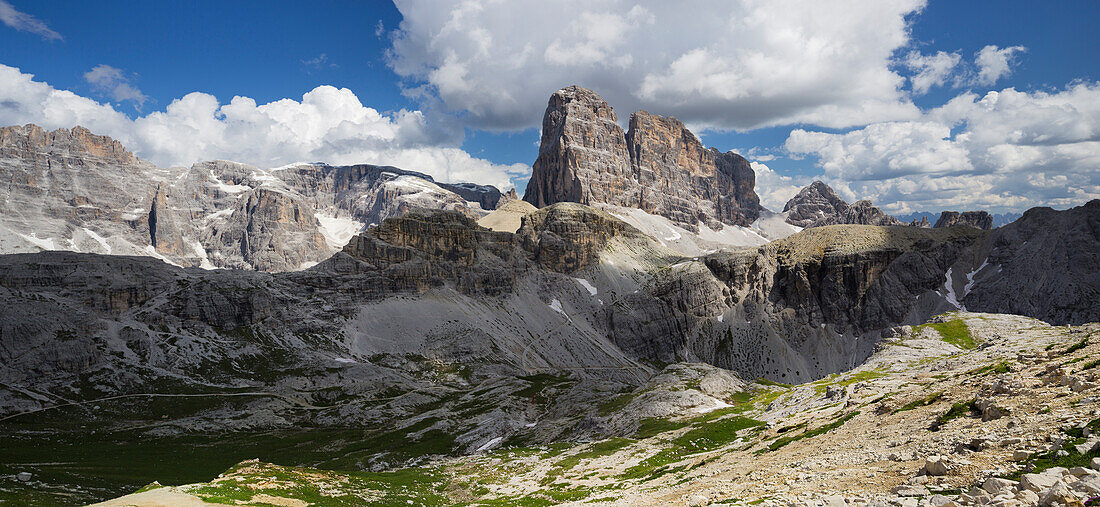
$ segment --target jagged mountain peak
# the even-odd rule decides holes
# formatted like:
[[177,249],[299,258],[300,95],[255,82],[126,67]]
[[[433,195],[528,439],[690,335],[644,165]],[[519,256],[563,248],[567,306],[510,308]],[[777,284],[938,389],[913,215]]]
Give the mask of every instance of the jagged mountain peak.
[[747,226],[759,216],[759,199],[755,192],[755,174],[747,160],[734,153],[708,149],[677,119],[639,111],[631,115],[628,131],[624,132],[612,107],[592,90],[574,85],[552,93],[544,115],[540,149],[524,199],[537,207],[563,202],[636,208],[665,217],[695,233],[702,224],[719,231],[724,224]]
[[821,181],[814,181],[786,203],[784,211],[787,215],[787,222],[796,226],[806,228],[838,224],[889,225],[903,225],[899,220],[883,212],[868,200],[860,200],[850,205],[845,201],[829,186]]
[[51,131],[34,124],[19,126],[0,127],[0,148],[18,149],[37,151],[65,151],[70,156],[86,155],[122,164],[134,164],[140,161],[118,141],[108,136],[95,134],[86,128],[78,125],[71,129],[61,128]]

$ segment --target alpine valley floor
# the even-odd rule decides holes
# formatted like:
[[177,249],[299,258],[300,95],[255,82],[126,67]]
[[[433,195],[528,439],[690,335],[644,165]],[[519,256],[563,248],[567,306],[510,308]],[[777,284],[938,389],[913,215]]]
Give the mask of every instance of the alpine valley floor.
[[[358,449],[340,438],[329,438],[327,446],[314,434],[278,442],[259,438],[246,444],[227,441],[211,448],[195,447],[194,463],[213,464],[198,454],[217,455],[222,462],[252,454],[215,477],[216,471],[147,467],[155,452],[155,441],[132,456],[84,456],[79,464],[60,451],[56,463],[21,463],[1,473],[33,472],[27,487],[33,489],[39,476],[91,467],[132,476],[162,477],[139,491],[99,505],[205,505],[211,503],[257,505],[692,505],[725,504],[801,505],[1094,505],[1100,486],[1100,324],[1052,326],[1034,319],[1014,315],[950,312],[920,326],[905,326],[897,337],[883,341],[868,360],[856,368],[809,383],[789,385],[762,380],[731,385],[729,373],[704,364],[678,363],[667,367],[643,388],[600,406],[601,414],[634,409],[633,398],[663,391],[717,396],[722,403],[674,418],[647,418],[632,435],[584,443],[505,447],[461,457],[431,459],[412,467],[380,472],[346,472],[339,464]],[[532,396],[554,396],[555,382],[531,382]],[[4,439],[5,456],[35,444]],[[205,472],[207,483],[193,480]],[[176,467],[187,468],[186,456]]]

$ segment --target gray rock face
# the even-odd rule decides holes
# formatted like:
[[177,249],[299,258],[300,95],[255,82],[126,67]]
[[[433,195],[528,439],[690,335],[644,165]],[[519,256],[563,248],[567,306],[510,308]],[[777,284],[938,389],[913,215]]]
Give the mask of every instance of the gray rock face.
[[831,187],[820,181],[816,181],[804,188],[794,197],[786,203],[783,211],[788,214],[787,223],[805,228],[844,224],[875,225],[904,225],[899,221],[873,206],[870,201],[862,200],[850,205],[840,198]]
[[624,133],[611,106],[590,89],[571,86],[553,93],[544,116],[540,149],[524,199],[539,208],[558,202],[599,203],[638,208],[667,218],[693,231],[703,224],[713,229],[722,229],[722,224],[749,225],[759,216],[759,199],[754,190],[755,176],[747,160],[738,155],[707,148],[678,120],[639,111],[631,115],[628,132]]
[[[497,209],[503,202],[504,195],[495,187],[490,185],[481,185],[473,183],[457,183],[453,184],[443,183],[437,183],[442,188],[451,191],[460,196],[468,202],[477,202],[482,209],[487,211]],[[514,189],[511,189],[513,200],[514,198]],[[433,181],[428,176],[428,181]]]
[[988,230],[992,228],[993,222],[993,218],[985,211],[969,211],[960,213],[953,211],[944,211],[933,227],[935,228],[948,227],[956,225],[965,225],[979,229]]
[[371,224],[421,208],[456,210],[476,219],[506,198],[494,187],[468,184],[437,184],[425,174],[388,167],[367,165],[336,167],[319,164],[304,164],[270,170],[228,161],[201,162],[189,168],[157,168],[137,158],[116,141],[79,127],[48,132],[34,125],[0,128],[0,177],[10,183],[0,190],[0,253],[69,250],[118,255],[151,255],[182,266],[219,267],[280,271],[295,270],[322,261],[340,249],[354,233]]
[[248,192],[241,197],[225,225],[215,228],[212,232],[215,248],[212,259],[218,266],[242,269],[250,268],[262,271],[285,271],[287,267],[300,266],[316,258],[311,252],[326,251],[328,246],[319,231],[320,225],[312,210],[299,199],[290,194],[269,190],[261,187]]
[[968,276],[970,288],[963,300],[967,309],[974,311],[1028,315],[1055,324],[1094,322],[1100,320],[1100,240],[1100,200],[1093,200],[1084,205],[1064,211],[1056,211],[1050,208],[1033,208],[1024,213],[1019,220],[991,231],[987,245],[980,251],[985,257]]
[[[76,401],[130,393],[250,393],[236,402],[205,405],[153,422],[124,402],[105,404],[95,415],[155,432],[410,424],[426,419],[461,443],[520,435],[532,441],[600,435],[628,423],[599,424],[598,406],[617,393],[644,385],[656,372],[651,362],[705,362],[753,379],[806,380],[851,367],[866,358],[885,331],[941,313],[949,298],[940,291],[952,272],[966,272],[985,251],[1002,273],[976,271],[972,286],[957,290],[966,304],[978,309],[1014,290],[1023,294],[1007,298],[1012,309],[1076,321],[1095,320],[1098,200],[1070,211],[1032,210],[1014,226],[991,232],[963,227],[931,229],[845,225],[814,228],[761,247],[690,259],[674,254],[615,217],[578,204],[560,203],[526,215],[517,234],[487,230],[457,211],[417,210],[369,229],[334,256],[309,270],[277,274],[232,270],[182,269],[148,258],[52,252],[0,256],[0,416],[54,405],[56,392]],[[1037,282],[1021,269],[1039,265],[1041,274],[1068,268],[1069,276]],[[1028,284],[1057,297],[1038,306]],[[58,411],[67,424],[86,413]],[[1049,266],[1036,263],[1042,254],[1051,258]],[[527,395],[538,382],[538,398]],[[294,206],[273,206],[282,213]]]

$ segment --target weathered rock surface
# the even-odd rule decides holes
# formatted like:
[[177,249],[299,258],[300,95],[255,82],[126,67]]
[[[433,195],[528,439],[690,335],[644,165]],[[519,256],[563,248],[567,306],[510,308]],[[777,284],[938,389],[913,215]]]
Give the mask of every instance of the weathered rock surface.
[[495,210],[478,220],[478,224],[484,227],[497,231],[516,233],[521,226],[523,217],[537,210],[534,206],[527,202],[522,200],[513,199],[507,201]]
[[987,211],[968,211],[960,213],[953,211],[944,211],[933,227],[935,228],[946,227],[957,225],[965,225],[984,230],[992,229],[993,219]]
[[230,161],[200,162],[188,168],[159,169],[137,158],[116,141],[79,127],[48,132],[34,125],[0,128],[0,177],[10,183],[0,190],[0,253],[68,250],[119,255],[151,255],[182,266],[242,268],[275,271],[294,270],[320,262],[340,249],[356,233],[368,225],[421,208],[455,210],[477,219],[506,199],[495,187],[470,184],[438,184],[425,174],[390,167],[367,165],[336,167],[319,164],[301,164],[268,170]]
[[850,205],[837,195],[833,189],[821,181],[816,181],[802,189],[797,195],[787,202],[783,210],[787,215],[787,222],[793,225],[805,228],[844,224],[875,225],[903,225],[900,221],[873,206],[870,201],[862,200]]
[[1027,211],[1019,220],[991,231],[987,246],[981,250],[985,257],[967,277],[969,289],[964,295],[963,302],[968,310],[1028,315],[1056,324],[1100,321],[1100,263],[1100,200],[1093,200],[1084,205],[1064,211],[1057,211],[1050,208],[1034,208]]
[[539,208],[558,202],[598,203],[637,208],[665,217],[694,231],[701,223],[718,230],[725,224],[748,226],[759,214],[759,199],[754,190],[755,176],[747,160],[738,155],[706,148],[680,121],[640,111],[631,115],[628,131],[624,133],[611,106],[590,90],[574,85],[553,93],[544,116],[540,149],[524,199]]

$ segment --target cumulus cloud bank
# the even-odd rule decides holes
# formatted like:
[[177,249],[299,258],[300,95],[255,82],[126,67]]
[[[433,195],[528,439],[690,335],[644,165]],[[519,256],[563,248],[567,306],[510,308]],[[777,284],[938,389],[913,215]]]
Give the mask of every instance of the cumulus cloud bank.
[[1100,197],[1100,83],[1078,83],[1056,92],[1023,92],[1010,88],[985,94],[965,93],[911,121],[883,122],[845,133],[814,132],[798,129],[792,131],[784,146],[791,154],[818,156],[826,179],[843,190],[842,194],[867,197],[891,212],[902,213],[930,209],[964,208],[1003,211],[1042,205],[1069,207]]
[[[436,137],[421,112],[404,110],[386,115],[363,105],[351,90],[322,85],[304,94],[300,100],[284,99],[261,105],[249,97],[236,96],[228,104],[220,104],[212,94],[193,92],[173,101],[163,110],[132,119],[109,105],[51,86],[13,67],[0,65],[0,125],[34,123],[49,129],[82,126],[117,139],[140,156],[161,166],[188,165],[201,160],[229,159],[269,168],[299,161],[321,161],[336,164],[368,163],[392,165],[426,173],[444,182],[469,181],[511,188],[510,178],[530,171],[525,164],[501,165],[471,156],[461,149],[435,144]],[[101,71],[88,80],[95,82],[112,73]]]
[[676,2],[659,1],[587,0],[494,2],[490,0],[396,0],[404,19],[395,31],[388,62],[408,82],[407,92],[460,113],[471,126],[495,129],[513,129],[537,126],[549,93],[574,82],[594,89],[622,111],[644,108],[675,116],[691,125],[743,129],[803,122],[828,127],[849,127],[879,121],[917,118],[920,114],[902,89],[906,79],[891,69],[894,51],[909,44],[906,16],[923,8],[924,0],[822,1],[816,2],[732,0],[702,0],[687,9]]

